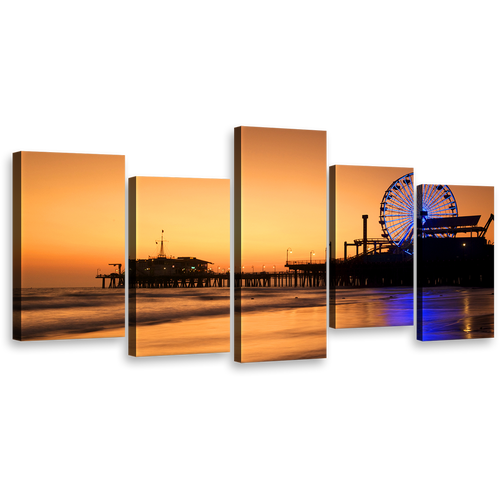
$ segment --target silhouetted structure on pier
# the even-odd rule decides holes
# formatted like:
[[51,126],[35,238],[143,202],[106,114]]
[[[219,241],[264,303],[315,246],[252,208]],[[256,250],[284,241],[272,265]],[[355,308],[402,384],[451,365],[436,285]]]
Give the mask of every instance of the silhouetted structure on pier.
[[[492,214],[484,227],[478,225],[481,216],[460,216],[437,218],[427,218],[425,213],[421,213],[417,221],[417,240],[419,260],[417,270],[417,286],[438,286],[443,285],[493,287],[493,276],[494,266],[493,262],[494,246],[487,241],[485,236],[491,223],[494,219]],[[344,242],[344,258],[332,260],[330,264],[330,284],[332,288],[342,286],[362,287],[413,286],[413,259],[410,251],[411,247],[399,248],[392,245],[387,240],[369,239],[365,228],[366,219],[363,215],[363,238],[352,243]],[[356,246],[356,256],[347,258],[347,246]],[[456,237],[462,234],[470,234],[470,236]],[[363,248],[363,252],[359,253],[359,248]]]
[[118,272],[114,272],[107,274],[97,273],[96,278],[98,279],[102,279],[102,288],[106,288],[106,280],[109,279],[109,283],[108,288],[123,288],[125,285],[125,274],[121,272],[122,263],[111,263],[110,266],[118,267]]
[[330,286],[333,288],[342,286],[357,287],[412,286],[413,280],[413,261],[412,256],[404,253],[396,254],[386,253],[363,254],[346,260],[342,259],[338,259],[331,262],[330,273]]
[[317,287],[326,286],[326,261],[318,260],[297,260],[293,261],[287,261],[285,267],[294,272],[294,286],[300,286]]
[[[426,218],[426,213],[422,212],[417,220],[417,250],[418,254],[417,279],[417,287],[436,286],[461,286],[494,287],[494,245],[487,241],[485,237],[487,231],[494,218],[492,214],[484,227],[478,226],[480,216],[469,216],[438,218]],[[470,236],[456,237],[459,233],[470,234]]]

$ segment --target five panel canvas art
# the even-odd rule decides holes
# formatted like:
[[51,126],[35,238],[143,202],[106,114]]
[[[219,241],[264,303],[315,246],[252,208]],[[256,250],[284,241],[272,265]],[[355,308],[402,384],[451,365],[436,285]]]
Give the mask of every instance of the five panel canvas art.
[[[230,288],[234,287],[234,359],[241,362],[326,358],[327,291],[329,287],[329,327],[339,329],[413,325],[413,292],[416,288],[416,329],[418,341],[489,338],[494,336],[494,239],[493,235],[494,187],[481,186],[415,185],[413,168],[336,165],[329,168],[329,187],[327,191],[326,132],[320,131],[240,127],[235,130],[234,195],[234,270],[230,270],[230,180],[224,179],[137,177],[129,179],[129,255],[125,257],[125,156],[23,152],[13,154],[13,339],[21,341],[125,336],[125,286],[128,281],[129,355],[140,356],[230,352]],[[325,229],[329,218],[329,242]]]

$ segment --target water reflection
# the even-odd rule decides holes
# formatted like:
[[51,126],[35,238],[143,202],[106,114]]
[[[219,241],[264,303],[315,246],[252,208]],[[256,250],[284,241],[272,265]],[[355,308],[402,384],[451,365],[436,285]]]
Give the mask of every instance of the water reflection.
[[353,328],[399,326],[413,325],[413,287],[387,287],[385,288],[364,288],[336,289],[334,297],[334,302],[330,307],[332,327],[339,328]]
[[422,308],[417,327],[418,337],[425,341],[439,340],[482,338],[492,338],[494,334],[494,297],[492,288],[468,288],[446,287],[429,287],[418,290],[422,300]]

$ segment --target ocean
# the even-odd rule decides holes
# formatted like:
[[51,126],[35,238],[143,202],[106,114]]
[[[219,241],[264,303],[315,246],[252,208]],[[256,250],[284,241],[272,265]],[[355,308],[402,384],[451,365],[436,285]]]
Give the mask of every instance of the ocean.
[[[137,335],[139,355],[180,354],[215,352],[228,352],[230,344],[229,288],[204,288],[200,289],[138,289]],[[326,357],[326,293],[324,288],[243,288],[242,293],[242,319],[243,361],[249,361]],[[35,288],[22,290],[22,340],[37,340],[123,337],[125,333],[124,323],[125,307],[124,289],[80,288]],[[493,337],[494,323],[494,289],[447,287],[424,288],[424,340],[433,340]],[[413,293],[410,287],[337,289],[336,297],[337,328],[347,328],[412,325],[413,321]],[[14,296],[14,310],[19,311],[19,298]]]
[[21,314],[21,324],[22,340],[46,340],[92,338],[125,337],[125,294],[123,288],[90,288],[25,288],[14,292],[14,318]]
[[421,319],[418,325],[423,341],[466,339],[494,338],[494,288],[455,287],[445,286],[447,287],[425,287],[420,290],[423,305]]
[[[422,289],[422,298],[423,306],[420,325],[417,325],[421,332],[423,341],[481,338],[492,338],[494,334],[494,296],[492,288],[455,287],[426,287]],[[385,287],[383,288],[338,288],[335,293],[335,298],[330,307],[330,321],[336,313],[336,328],[363,328],[413,325],[413,289],[409,287]]]
[[413,325],[413,287],[382,287],[380,288],[337,288],[334,294],[330,292],[330,322],[333,326],[332,320],[335,316],[335,328],[357,328],[403,326]]
[[[243,357],[245,361],[326,357],[326,292],[324,288],[242,288],[242,338],[244,342]],[[139,355],[149,355],[212,352],[228,352],[230,344],[229,288],[205,288],[201,289],[137,289],[138,303],[137,323]],[[124,289],[80,288],[35,288],[22,290],[22,340],[36,340],[123,337],[125,333],[124,323],[125,307]],[[448,287],[424,288],[424,340],[493,337],[494,321],[493,309],[494,301],[493,289]],[[347,328],[412,325],[413,321],[413,293],[410,287],[337,289],[336,298],[337,328]],[[14,296],[15,315],[19,313],[19,298]]]
[[[230,288],[172,289],[140,289],[134,290],[137,294],[136,337],[137,356],[230,352]],[[326,357],[326,290],[301,288],[243,288],[242,292],[244,353],[243,361],[264,361],[269,360]]]

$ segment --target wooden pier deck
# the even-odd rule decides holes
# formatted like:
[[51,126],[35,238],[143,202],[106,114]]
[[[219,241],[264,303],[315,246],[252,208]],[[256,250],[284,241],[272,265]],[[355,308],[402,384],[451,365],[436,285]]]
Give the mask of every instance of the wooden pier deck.
[[124,288],[124,274],[112,273],[110,274],[97,274],[96,277],[98,279],[102,279],[102,288],[106,288],[106,280],[109,280],[108,288]]

